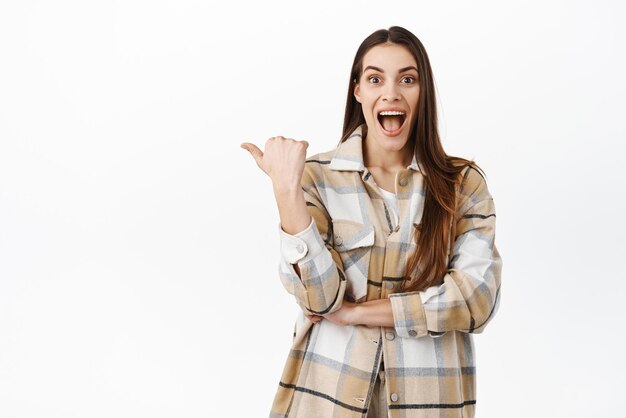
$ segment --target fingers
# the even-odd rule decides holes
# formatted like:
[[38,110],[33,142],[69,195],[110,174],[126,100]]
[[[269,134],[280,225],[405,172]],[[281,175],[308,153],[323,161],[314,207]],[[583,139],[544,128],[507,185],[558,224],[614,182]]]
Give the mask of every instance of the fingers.
[[284,141],[298,144],[303,145],[307,148],[309,144],[306,140],[297,140],[295,139],[282,136],[275,136],[267,139],[266,144],[276,141],[281,142],[279,141]]
[[316,323],[320,322],[323,318],[323,316],[314,315],[306,314],[305,315],[309,320],[315,324]]

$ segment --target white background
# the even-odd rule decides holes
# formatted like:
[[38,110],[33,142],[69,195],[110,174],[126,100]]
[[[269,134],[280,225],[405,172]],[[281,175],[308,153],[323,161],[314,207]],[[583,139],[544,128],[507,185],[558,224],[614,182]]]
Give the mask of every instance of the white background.
[[310,141],[310,154],[334,148],[340,138],[350,66],[359,43],[374,30],[400,24],[415,33],[428,50],[436,80],[444,147],[448,153],[474,159],[485,171],[498,213],[497,244],[504,261],[501,309],[484,333],[476,336],[478,389],[477,417],[615,417],[623,410],[625,273],[624,180],[625,8],[619,1],[455,2],[378,1],[232,2],[216,5],[206,1],[13,1],[0,4],[0,418],[43,417],[267,417],[290,344],[296,305],[278,280],[278,218],[270,182],[239,144],[247,140],[262,145],[269,136],[281,135]]

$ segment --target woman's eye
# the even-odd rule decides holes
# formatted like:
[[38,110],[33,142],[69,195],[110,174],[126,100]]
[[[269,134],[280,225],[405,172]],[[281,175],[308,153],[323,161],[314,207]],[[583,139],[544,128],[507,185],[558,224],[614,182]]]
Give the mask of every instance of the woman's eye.
[[405,78],[404,76],[402,80],[410,80],[407,82],[404,83],[407,84],[415,82],[415,78],[410,76],[406,76]]
[[370,78],[369,76],[369,80],[371,83],[378,84],[380,81],[379,77],[375,76],[371,76]]

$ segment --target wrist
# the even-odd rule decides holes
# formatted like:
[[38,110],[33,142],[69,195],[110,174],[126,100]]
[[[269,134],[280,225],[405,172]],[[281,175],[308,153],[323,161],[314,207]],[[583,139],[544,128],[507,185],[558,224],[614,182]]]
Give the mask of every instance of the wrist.
[[350,325],[362,325],[362,311],[363,307],[358,304],[354,304],[351,309],[350,311],[349,320]]
[[296,196],[302,193],[302,188],[299,182],[295,182],[273,181],[272,183],[274,192],[276,196],[286,196],[284,197],[292,196]]

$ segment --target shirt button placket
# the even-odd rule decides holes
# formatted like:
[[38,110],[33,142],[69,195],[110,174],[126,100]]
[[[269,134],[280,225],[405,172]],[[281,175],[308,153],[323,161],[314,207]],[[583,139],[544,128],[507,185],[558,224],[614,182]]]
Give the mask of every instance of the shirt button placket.
[[[399,180],[399,186],[404,187],[405,187],[408,185],[408,181],[407,177],[401,177]],[[398,224],[392,229],[391,233],[396,232],[397,232],[400,230],[400,226],[398,221]]]

